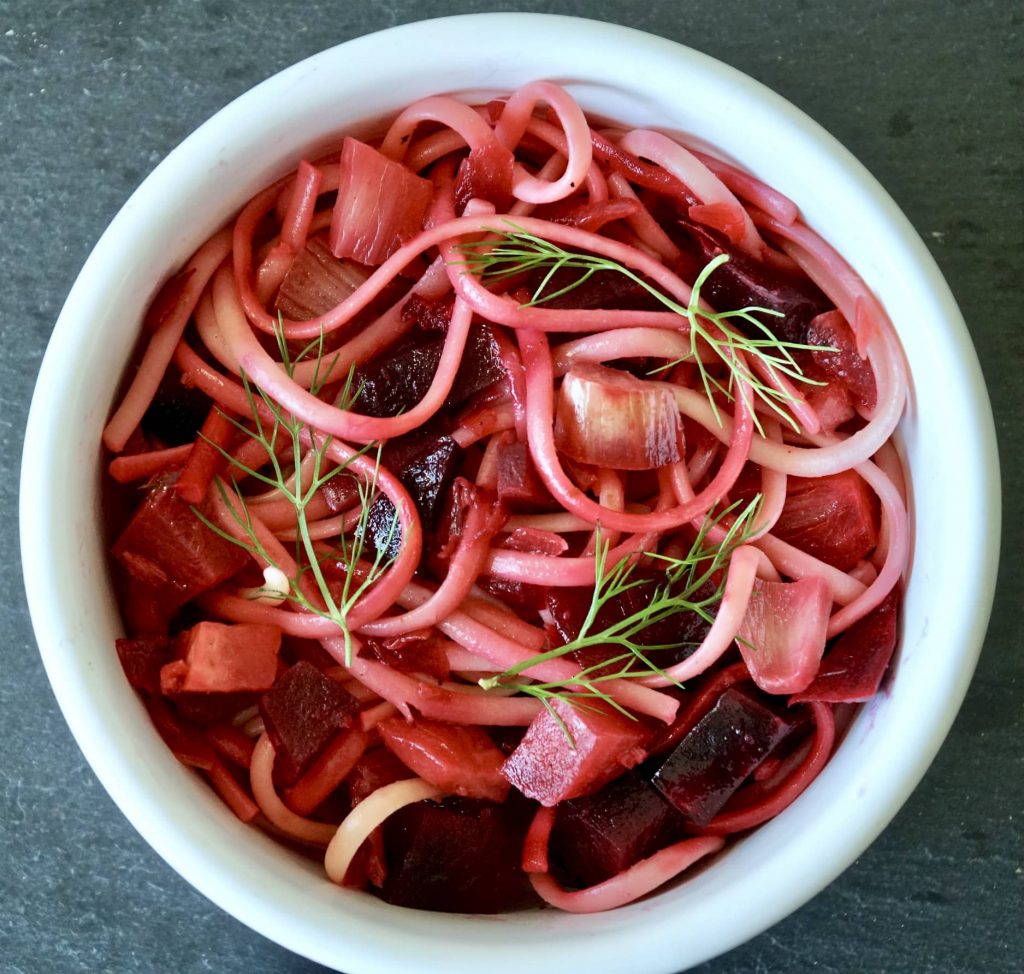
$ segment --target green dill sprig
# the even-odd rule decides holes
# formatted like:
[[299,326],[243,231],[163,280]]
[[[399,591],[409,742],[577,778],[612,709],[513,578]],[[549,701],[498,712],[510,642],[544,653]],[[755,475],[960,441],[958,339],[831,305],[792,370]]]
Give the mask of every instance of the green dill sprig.
[[[385,556],[398,529],[398,513],[394,513],[384,542],[378,545],[367,569],[362,565],[373,504],[377,496],[381,445],[366,444],[344,463],[332,464],[328,456],[333,437],[321,434],[287,412],[260,387],[252,385],[243,370],[241,378],[253,422],[247,424],[225,414],[231,425],[264,447],[270,467],[268,474],[243,463],[217,443],[207,440],[238,471],[275,490],[294,508],[296,516],[296,574],[288,579],[288,593],[270,592],[338,625],[344,640],[346,666],[352,662],[353,641],[347,618],[354,605],[388,568],[393,558]],[[337,475],[349,476],[356,487],[359,516],[351,537],[341,533],[336,546],[319,552],[311,535],[307,509],[321,487]],[[193,511],[213,532],[280,570],[255,531],[247,498],[234,478],[229,486],[219,477],[215,482],[219,495],[246,538],[240,539],[218,526],[194,506]],[[309,390],[318,396],[336,360],[323,370],[324,348],[323,332],[292,358],[280,322],[275,330],[285,374],[292,378],[297,365],[315,353],[314,375]],[[354,365],[347,377],[337,401],[338,409],[351,410],[362,389],[354,386]],[[347,470],[353,460],[376,450],[373,472],[368,481]],[[339,587],[333,592],[323,570],[324,562],[338,560],[346,569]],[[301,581],[307,573],[312,576],[320,601],[308,597]],[[289,467],[283,465],[277,446],[287,438],[291,446]],[[307,473],[303,453],[307,440],[312,461]]]
[[[599,700],[635,720],[634,716],[600,686],[612,680],[661,676],[678,685],[651,657],[661,651],[679,648],[677,644],[642,644],[638,638],[644,629],[685,612],[693,612],[709,623],[715,621],[711,611],[721,599],[724,589],[724,578],[709,595],[699,593],[712,578],[726,567],[733,552],[754,534],[761,505],[761,495],[757,495],[740,511],[738,501],[716,515],[706,517],[688,552],[680,558],[649,551],[628,555],[609,568],[610,543],[601,537],[598,525],[595,558],[595,585],[587,611],[578,635],[567,643],[531,657],[497,675],[478,681],[483,689],[511,688],[540,700],[565,732],[566,728],[553,705],[557,700],[585,710]],[[609,645],[622,651],[555,684],[517,680],[527,669],[589,647]],[[632,588],[651,583],[649,578],[635,576],[638,567],[647,559],[663,564],[666,579],[655,587],[646,606],[601,629],[595,629],[600,611]],[[730,515],[734,515],[720,544],[708,544],[708,533]]]
[[[723,425],[716,396],[733,402],[737,387],[761,435],[765,435],[747,390],[797,432],[801,429],[786,405],[793,402],[793,396],[763,381],[745,361],[756,357],[773,378],[784,377],[813,386],[824,384],[805,375],[792,351],[829,348],[779,340],[757,316],[784,317],[781,311],[757,306],[715,313],[701,307],[699,294],[712,273],[731,259],[727,253],[713,258],[696,277],[688,305],[682,306],[626,266],[606,257],[566,250],[505,220],[508,229],[486,228],[493,237],[458,245],[465,260],[458,262],[485,281],[498,281],[536,270],[547,270],[523,308],[541,305],[573,291],[599,272],[613,272],[627,277],[689,323],[689,355],[660,366],[652,375],[666,371],[685,361],[694,360],[717,423]],[[711,375],[697,349],[702,341],[728,369],[728,379],[724,382]],[[562,270],[579,270],[581,275],[555,291],[547,291],[555,275]],[[749,337],[730,324],[734,319],[748,323],[760,337]]]

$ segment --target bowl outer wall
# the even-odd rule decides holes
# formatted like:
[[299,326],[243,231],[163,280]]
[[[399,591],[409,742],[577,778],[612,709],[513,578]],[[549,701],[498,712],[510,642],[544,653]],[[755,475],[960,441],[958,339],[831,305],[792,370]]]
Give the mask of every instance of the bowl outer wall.
[[[916,232],[869,173],[829,135],[786,101],[735,70],[678,44],[618,26],[546,15],[488,13],[416,23],[355,39],[289,68],[232,102],[175,149],[132,196],[97,244],[69,296],[47,349],[30,412],[21,483],[22,557],[31,614],[46,669],[68,724],[101,782],[139,832],[174,869],[230,914],[297,953],[350,974],[404,971],[519,971],[527,944],[530,967],[538,974],[577,965],[596,972],[620,970],[625,956],[637,973],[668,974],[727,950],[789,914],[845,869],[895,814],[930,764],[961,703],[984,636],[994,590],[999,534],[998,465],[990,406],[970,337],[948,288]],[[299,860],[256,831],[241,828],[209,790],[170,756],[123,677],[110,644],[121,628],[106,576],[99,512],[99,434],[136,336],[140,314],[160,282],[258,189],[347,130],[391,113],[425,94],[449,91],[468,99],[485,98],[541,77],[566,85],[588,111],[638,124],[694,133],[797,201],[807,222],[825,235],[874,289],[896,324],[907,352],[914,390],[900,431],[913,482],[916,536],[899,663],[887,692],[865,707],[826,770],[794,805],[688,881],[637,905],[591,917],[547,912],[472,919],[402,910],[326,883],[316,865]],[[955,484],[945,458],[952,442],[958,450]]]

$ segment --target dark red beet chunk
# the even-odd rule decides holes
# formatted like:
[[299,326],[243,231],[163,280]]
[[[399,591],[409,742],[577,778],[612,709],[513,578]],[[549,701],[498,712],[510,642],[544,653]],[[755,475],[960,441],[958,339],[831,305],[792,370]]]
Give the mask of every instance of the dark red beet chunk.
[[511,512],[546,512],[561,509],[543,482],[531,458],[526,443],[505,443],[499,448],[497,462],[497,489],[499,498]]
[[851,470],[835,475],[811,479],[788,477],[785,506],[772,532],[780,539],[843,571],[848,571],[875,548],[878,542],[878,501],[861,477]]
[[415,773],[437,787],[445,794],[455,794],[501,802],[507,797],[510,783],[499,773],[505,757],[481,727],[456,725],[422,718],[409,722],[399,716],[379,722],[378,730],[384,743]]
[[443,641],[434,630],[418,630],[400,636],[382,639],[367,639],[363,651],[364,656],[375,658],[401,672],[422,673],[440,680],[448,680],[450,673],[447,654],[444,649]]
[[[703,264],[724,253],[730,253],[729,261],[715,270],[703,285],[701,294],[717,311],[734,310],[750,306],[763,307],[782,312],[784,317],[761,316],[768,329],[783,341],[806,343],[808,325],[812,318],[833,306],[816,287],[805,280],[788,276],[776,269],[769,268],[743,254],[729,251],[714,234],[704,227],[687,221],[680,221],[680,225],[693,243]],[[738,327],[743,327],[738,319],[733,319]]]
[[674,807],[698,826],[706,826],[744,781],[792,730],[792,725],[741,691],[729,688],[718,700],[715,705],[685,736],[652,778],[652,783]]
[[412,295],[400,310],[403,320],[414,322],[419,330],[426,333],[435,333],[446,334],[454,304],[454,295],[436,300],[429,300],[417,295]]
[[527,614],[536,612],[546,607],[547,603],[548,588],[509,579],[488,575],[480,575],[476,583],[485,591],[499,598],[514,609]]
[[[434,525],[438,518],[442,501],[452,484],[462,456],[462,449],[449,437],[426,432],[415,432],[391,441],[382,456],[383,465],[396,475],[409,492],[420,513],[423,524],[428,529]],[[392,529],[396,509],[386,497],[379,496],[369,511],[368,534],[372,545],[392,557],[397,555],[401,542],[401,532],[397,525]]]
[[456,179],[455,192],[456,213],[461,214],[470,199],[477,198],[492,202],[499,213],[507,211],[513,201],[512,192],[514,157],[511,151],[494,140],[488,140],[471,151],[468,157],[460,164]]
[[243,549],[221,537],[205,525],[175,493],[172,483],[168,481],[152,489],[114,545],[113,554],[135,579],[147,585],[165,609],[172,610],[234,575],[246,565],[249,557]]
[[[363,414],[378,417],[396,416],[412,409],[427,393],[437,370],[444,344],[443,337],[425,340],[417,339],[396,350],[390,350],[361,368],[355,375],[354,382],[362,389],[356,407]],[[447,406],[456,406],[466,401],[478,392],[502,378],[505,372],[501,364],[499,347],[489,326],[485,324],[474,324],[470,329],[460,366],[447,401]]]
[[284,784],[291,785],[297,780],[335,735],[350,725],[359,705],[355,698],[335,682],[324,676],[313,664],[298,662],[280,677],[272,690],[263,696],[260,702],[260,712],[276,753],[275,769]]
[[807,689],[791,698],[790,703],[821,701],[832,703],[866,701],[877,692],[895,649],[897,635],[898,595],[891,593],[878,607],[843,633],[824,657],[814,681]]
[[129,683],[135,688],[151,694],[160,693],[160,668],[171,659],[172,643],[166,636],[136,639],[116,639],[115,644],[117,653]]
[[[652,661],[665,668],[685,659],[695,651],[707,634],[710,624],[694,612],[682,612],[640,630],[633,638],[642,646],[665,646],[671,648],[652,650]],[[588,588],[560,587],[550,589],[547,598],[548,608],[563,644],[578,638],[592,598],[592,590]],[[605,603],[596,618],[592,631],[601,631],[641,611],[649,604],[656,586],[665,582],[665,574],[639,569],[634,576],[644,582]],[[589,667],[618,655],[622,652],[621,648],[609,643],[608,647],[594,646],[573,652],[573,657],[582,667]],[[710,597],[716,588],[708,582],[692,596],[692,601]]]
[[684,836],[685,820],[646,780],[635,772],[628,772],[595,795],[566,801],[558,805],[549,847],[553,863],[581,887],[594,885],[612,877]]
[[806,340],[808,344],[835,348],[839,351],[815,351],[807,353],[813,364],[809,370],[817,378],[840,383],[846,388],[853,403],[861,409],[873,409],[878,399],[873,371],[868,363],[857,352],[856,343],[852,330],[840,312],[830,311],[816,316],[808,325]]
[[172,366],[161,381],[153,400],[142,419],[142,428],[146,433],[156,437],[167,446],[182,445],[193,441],[210,410],[210,400],[204,393],[182,384],[180,372]]
[[387,875],[381,894],[384,900],[395,905],[434,911],[487,914],[503,912],[523,907],[533,899],[519,861],[530,811],[525,802],[509,801],[500,805],[481,800],[455,797],[440,802],[420,802],[397,811],[383,825],[387,861]]
[[505,762],[502,773],[522,793],[549,808],[564,800],[592,793],[644,759],[644,746],[651,735],[646,726],[596,702],[587,700],[586,709],[556,700],[552,705],[559,719],[547,710],[542,711],[531,723],[522,741]]
[[348,779],[350,800],[353,807],[380,788],[397,781],[413,777],[413,773],[387,748],[378,747],[363,754],[355,766]]

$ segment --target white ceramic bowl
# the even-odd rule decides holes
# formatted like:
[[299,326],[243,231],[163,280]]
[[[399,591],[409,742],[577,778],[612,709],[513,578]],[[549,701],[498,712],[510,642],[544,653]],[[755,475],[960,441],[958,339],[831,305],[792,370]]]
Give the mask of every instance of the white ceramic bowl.
[[[703,961],[746,940],[800,906],[848,866],[891,819],[926,770],[951,725],[974,667],[991,608],[999,532],[998,469],[990,408],[973,348],[955,302],[919,237],[880,186],[835,140],[787,102],[737,71],[677,44],[617,26],[540,15],[494,14],[425,21],[357,39],[306,60],[266,81],[222,110],[173,151],[124,206],[90,256],[57,322],[32,402],[21,488],[22,552],[32,618],[46,669],[70,727],[98,777],[127,817],[163,858],[209,898],[246,924],[295,952],[349,973],[520,971],[526,942],[532,974],[575,969],[663,974]],[[564,83],[588,111],[633,123],[694,133],[797,201],[807,221],[838,248],[879,296],[900,331],[915,390],[900,431],[912,477],[916,533],[898,664],[888,691],[865,707],[829,765],[798,802],[687,882],[611,914],[576,916],[547,911],[479,918],[406,911],[327,883],[319,869],[238,822],[203,783],[176,762],[151,727],[112,650],[120,625],[107,577],[99,514],[99,435],[147,304],[160,282],[255,192],[306,156],[321,153],[341,134],[431,93],[448,92],[477,102],[536,78]],[[949,480],[948,443],[958,444],[956,481]],[[92,471],[82,490],[63,489]]]

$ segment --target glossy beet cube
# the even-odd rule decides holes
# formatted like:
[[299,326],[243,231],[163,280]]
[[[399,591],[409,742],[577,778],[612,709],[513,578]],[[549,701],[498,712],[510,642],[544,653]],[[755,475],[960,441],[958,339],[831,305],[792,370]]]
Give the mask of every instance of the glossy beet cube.
[[810,479],[788,477],[786,501],[781,514],[772,532],[775,536],[843,571],[847,571],[873,551],[878,542],[878,503],[874,494],[860,476],[851,470],[835,475]]
[[499,498],[510,511],[521,512],[552,511],[560,508],[548,490],[535,467],[525,443],[509,443],[501,446],[498,451],[497,464],[497,490]]
[[[389,444],[382,457],[383,464],[396,475],[409,492],[420,513],[423,524],[428,529],[436,523],[445,496],[453,483],[462,454],[461,448],[448,436],[417,432],[394,440]],[[400,527],[395,521],[395,507],[385,496],[379,496],[370,508],[367,534],[373,546],[393,557],[398,553],[402,540]]]
[[[430,387],[438,368],[444,344],[444,338],[426,338],[421,335],[396,349],[388,351],[360,368],[355,375],[355,385],[361,389],[356,408],[359,412],[376,417],[395,416],[410,410],[423,399]],[[457,406],[500,379],[505,375],[498,344],[490,327],[485,324],[473,324],[470,329],[460,365],[447,400],[447,406]]]
[[[707,634],[711,625],[695,612],[681,612],[646,627],[634,635],[635,641],[642,646],[662,646],[667,648],[651,650],[652,661],[665,668],[685,659],[695,651]],[[601,631],[641,611],[648,606],[657,587],[666,583],[666,573],[638,568],[633,577],[641,583],[603,605],[591,630]],[[567,644],[578,637],[592,599],[592,589],[585,587],[553,587],[548,591],[547,606],[561,641]],[[572,656],[581,667],[588,668],[621,654],[621,647],[610,644],[606,646],[591,646],[573,652]],[[691,596],[691,601],[697,602],[712,595],[716,588],[708,582]]]
[[161,669],[161,688],[165,694],[191,693],[233,693],[262,692],[272,688],[276,675],[281,633],[277,627],[257,624],[224,624],[204,621],[191,628],[183,637],[185,647],[184,658],[168,664]]
[[[811,370],[816,377],[839,384],[846,389],[852,402],[860,408],[867,410],[873,409],[877,400],[877,392],[873,370],[867,361],[858,354],[854,333],[840,311],[832,310],[817,316],[808,324],[806,343],[823,347],[807,354],[811,361]],[[830,347],[833,351],[824,351]]]
[[729,688],[718,700],[712,709],[688,732],[653,776],[652,783],[675,808],[698,826],[706,826],[754,770],[793,729],[789,722],[741,691]]
[[148,436],[155,437],[166,446],[184,445],[194,440],[210,410],[210,399],[201,391],[182,384],[180,371],[172,365],[162,380],[153,399],[142,420],[141,427]]
[[171,639],[164,637],[152,637],[135,639],[116,639],[115,645],[118,656],[128,681],[133,687],[151,694],[160,693],[160,670],[170,659],[172,648]]
[[401,672],[425,674],[439,680],[448,680],[450,673],[447,654],[444,647],[445,640],[434,630],[417,630],[400,636],[381,639],[366,639],[362,653],[363,657],[374,658]]
[[396,905],[434,911],[489,914],[518,909],[532,900],[527,878],[520,868],[520,857],[529,817],[528,803],[512,800],[500,805],[481,800],[455,797],[439,803],[427,801],[407,806],[391,816],[383,826],[388,873],[381,893],[383,900]]
[[558,805],[549,847],[552,862],[575,883],[583,887],[594,885],[618,874],[684,836],[685,820],[645,779],[635,772],[628,772],[594,795],[569,800]]
[[501,803],[508,795],[509,783],[500,773],[505,757],[481,727],[450,724],[421,718],[411,721],[395,716],[380,722],[378,729],[383,743],[416,774],[448,794],[487,799]]
[[[679,225],[689,238],[702,264],[706,264],[714,258],[727,252],[730,260],[716,269],[705,282],[701,294],[711,306],[720,311],[756,306],[782,312],[783,317],[760,316],[771,333],[784,341],[805,343],[810,320],[833,306],[819,289],[804,278],[788,275],[759,262],[740,252],[728,249],[717,235],[705,227],[683,219]],[[753,334],[753,326],[747,325],[745,329],[755,337],[763,337],[760,332]],[[744,327],[740,319],[732,319],[737,327]]]
[[313,664],[298,662],[278,679],[272,690],[260,699],[260,712],[276,753],[275,770],[284,784],[291,785],[297,780],[335,735],[350,725],[359,708],[358,701],[342,687],[324,675]]
[[501,773],[522,793],[548,807],[570,798],[591,794],[641,761],[645,757],[644,747],[651,734],[644,724],[630,719],[599,702],[586,700],[574,705],[561,701],[551,703],[556,715],[546,709],[532,721],[522,741],[505,762]]
[[147,586],[165,609],[171,611],[236,574],[247,564],[249,556],[242,548],[221,537],[203,523],[186,503],[178,498],[170,481],[153,487],[113,546],[113,555],[136,580]]
[[877,692],[895,649],[897,638],[897,622],[899,598],[892,592],[878,607],[853,625],[837,639],[822,661],[815,679],[807,689],[791,698],[790,703],[821,701],[832,703],[865,701]]

